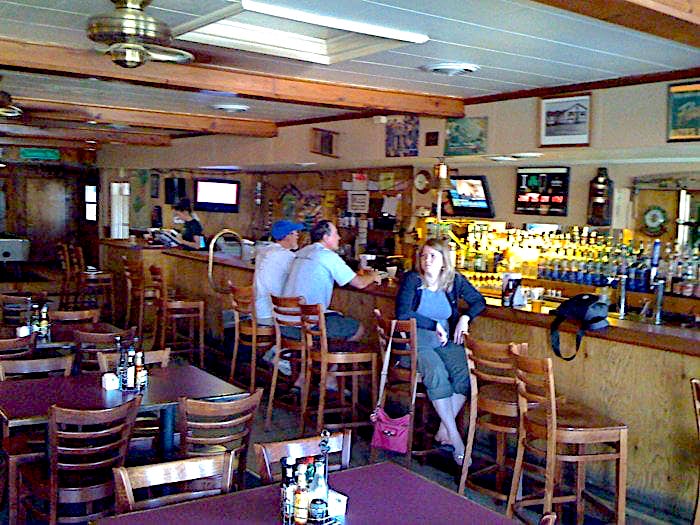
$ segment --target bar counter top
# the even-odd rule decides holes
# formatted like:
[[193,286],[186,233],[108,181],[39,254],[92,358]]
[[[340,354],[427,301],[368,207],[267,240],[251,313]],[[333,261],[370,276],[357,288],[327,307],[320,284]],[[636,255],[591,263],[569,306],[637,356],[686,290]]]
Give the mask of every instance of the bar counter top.
[[[587,332],[586,336],[617,342],[641,346],[693,356],[700,356],[700,330],[671,326],[657,325],[617,319],[611,316],[609,319],[610,327],[600,330]],[[502,307],[487,306],[484,316],[514,323],[547,328],[551,325],[553,317],[549,315]],[[392,300],[394,299],[399,288],[395,281],[386,281],[381,285],[371,285],[361,291],[348,286],[338,289],[347,292],[365,294]],[[254,264],[229,254],[214,253],[214,264],[243,270],[254,271]],[[190,251],[179,249],[166,249],[163,254],[205,263],[208,261],[208,253],[204,251]],[[564,322],[560,328],[561,332],[576,333],[577,327],[573,322]]]
[[102,239],[99,243],[104,245],[118,248],[134,250],[163,250],[167,248],[161,244],[150,244],[142,239],[137,239],[135,243],[130,242],[128,239]]

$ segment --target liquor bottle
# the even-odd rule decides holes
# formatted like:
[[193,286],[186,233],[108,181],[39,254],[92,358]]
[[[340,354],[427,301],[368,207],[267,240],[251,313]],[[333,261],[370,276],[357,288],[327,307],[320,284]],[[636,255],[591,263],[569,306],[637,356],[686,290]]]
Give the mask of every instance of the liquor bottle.
[[31,305],[30,324],[32,333],[40,331],[40,307],[38,303],[32,301]]
[[317,458],[314,463],[315,468],[314,477],[309,489],[309,493],[310,500],[314,500],[318,499],[323,500],[327,505],[328,499],[328,487],[325,472],[325,463],[323,458]]
[[281,520],[283,525],[294,525],[294,503],[296,487],[296,482],[294,474],[295,460],[290,457],[283,457],[281,461],[282,471],[281,496]]
[[49,323],[48,304],[45,303],[41,308],[40,313],[39,332],[39,336],[47,340],[49,336]]
[[125,390],[127,387],[127,354],[126,349],[121,345],[121,336],[115,336],[115,346],[116,350],[119,354],[119,358],[116,372],[119,379],[119,386],[120,390]]
[[143,390],[147,384],[148,378],[148,374],[144,364],[144,356],[142,351],[137,351],[135,357],[135,365],[136,387]]
[[131,346],[128,351],[127,356],[126,383],[126,389],[134,389],[136,386],[136,377],[135,354],[135,350],[133,346]]
[[302,464],[298,466],[297,475],[297,483],[294,496],[294,525],[306,525],[308,521],[309,500],[309,494],[307,486],[306,470],[306,465]]

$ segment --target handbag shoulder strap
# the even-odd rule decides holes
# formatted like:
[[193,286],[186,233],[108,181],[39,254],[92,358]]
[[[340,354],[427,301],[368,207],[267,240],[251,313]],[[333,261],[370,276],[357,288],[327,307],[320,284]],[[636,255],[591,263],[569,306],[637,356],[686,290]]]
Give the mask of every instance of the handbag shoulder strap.
[[396,321],[394,318],[391,322],[390,331],[387,335],[388,341],[386,350],[383,357],[383,362],[380,380],[380,384],[376,407],[381,408],[388,373],[389,361],[390,360],[393,337],[396,325]]

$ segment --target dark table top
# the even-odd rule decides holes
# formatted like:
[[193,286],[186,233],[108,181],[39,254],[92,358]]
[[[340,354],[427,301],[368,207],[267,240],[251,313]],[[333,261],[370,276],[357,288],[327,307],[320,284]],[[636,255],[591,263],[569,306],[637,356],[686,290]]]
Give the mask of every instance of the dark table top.
[[[517,523],[394,463],[387,462],[357,468],[330,474],[329,481],[331,488],[348,496],[348,508],[345,520],[345,525],[384,524],[392,523],[403,524],[459,525],[476,524],[512,524]],[[280,494],[278,484],[230,494],[202,499],[180,504],[98,520],[99,525],[151,525],[155,523],[181,524],[204,523],[208,525],[259,524],[279,523]]]
[[[138,392],[108,391],[101,388],[101,374],[83,374],[75,376],[0,382],[0,411],[11,427],[46,422],[49,407],[54,404],[64,407],[80,409],[98,409],[116,406],[132,398]],[[244,394],[243,390],[191,365],[180,366],[174,365],[163,369],[158,368],[150,370],[148,385],[143,392],[142,409],[156,409],[175,404],[181,396],[198,399],[228,398]]]

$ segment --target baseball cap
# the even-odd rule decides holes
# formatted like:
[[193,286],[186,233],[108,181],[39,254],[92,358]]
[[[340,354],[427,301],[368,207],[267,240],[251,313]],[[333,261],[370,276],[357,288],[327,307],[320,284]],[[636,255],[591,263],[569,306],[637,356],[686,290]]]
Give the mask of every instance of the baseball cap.
[[283,240],[286,236],[295,231],[301,230],[304,228],[303,224],[294,222],[287,220],[279,220],[274,223],[271,228],[271,235],[275,241]]

